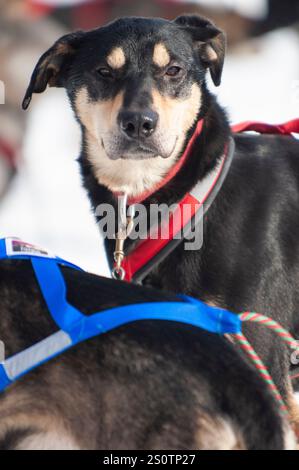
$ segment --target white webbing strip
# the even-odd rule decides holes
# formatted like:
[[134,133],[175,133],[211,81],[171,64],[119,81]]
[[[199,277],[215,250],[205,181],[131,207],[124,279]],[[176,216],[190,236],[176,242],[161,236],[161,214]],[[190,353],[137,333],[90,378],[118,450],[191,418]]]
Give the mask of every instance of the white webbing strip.
[[207,194],[211,189],[215,180],[216,180],[219,174],[221,168],[223,164],[223,161],[225,157],[225,155],[223,155],[220,160],[212,171],[200,181],[196,184],[190,192],[191,195],[200,202],[202,202],[205,198]]
[[6,373],[10,380],[14,380],[20,375],[38,365],[47,359],[62,351],[72,344],[70,336],[61,330],[43,340],[29,348],[17,354],[6,360],[3,364]]

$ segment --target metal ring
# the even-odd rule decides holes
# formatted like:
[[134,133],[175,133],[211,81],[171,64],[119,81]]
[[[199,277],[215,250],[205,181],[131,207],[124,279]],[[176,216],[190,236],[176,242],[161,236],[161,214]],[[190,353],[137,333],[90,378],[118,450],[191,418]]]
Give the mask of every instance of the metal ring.
[[125,276],[125,270],[121,267],[115,267],[114,269],[113,267],[111,274],[112,274],[112,278],[116,280],[124,280]]

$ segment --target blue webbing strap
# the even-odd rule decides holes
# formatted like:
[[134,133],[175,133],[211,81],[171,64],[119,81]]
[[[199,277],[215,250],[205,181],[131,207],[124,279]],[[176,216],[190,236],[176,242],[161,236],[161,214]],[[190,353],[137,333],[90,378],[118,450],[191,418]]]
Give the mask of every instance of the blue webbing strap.
[[[0,391],[5,389],[9,384],[36,367],[49,360],[53,357],[78,343],[129,323],[141,320],[159,320],[179,322],[195,326],[216,334],[232,333],[241,333],[241,323],[237,315],[223,309],[211,307],[198,300],[185,296],[181,296],[182,302],[153,302],[123,306],[110,309],[87,316],[83,314],[67,301],[65,282],[58,263],[69,265],[68,263],[60,259],[27,256],[22,255],[18,256],[14,255],[13,259],[17,257],[31,259],[32,265],[43,296],[50,312],[60,331],[24,351],[13,356],[5,361],[0,367]],[[2,239],[0,242],[0,259],[9,257],[3,251]]]
[[56,259],[32,258],[31,261],[35,274],[44,298],[47,304],[49,310],[56,324],[64,331],[69,331],[76,323],[84,318],[84,315],[66,301],[66,285],[61,271]]
[[4,391],[12,382],[13,381],[9,379],[7,374],[4,368],[4,366],[1,362],[0,367],[0,392]]
[[181,296],[182,302],[155,302],[136,304],[109,309],[89,316],[84,315],[67,302],[65,282],[56,260],[45,260],[41,258],[32,260],[36,276],[45,300],[52,316],[60,328],[70,334],[74,343],[100,333],[104,333],[127,323],[139,320],[165,320],[185,323],[199,327],[213,333],[223,334],[240,332],[240,320],[235,314],[223,309],[211,307],[200,301],[186,296]]

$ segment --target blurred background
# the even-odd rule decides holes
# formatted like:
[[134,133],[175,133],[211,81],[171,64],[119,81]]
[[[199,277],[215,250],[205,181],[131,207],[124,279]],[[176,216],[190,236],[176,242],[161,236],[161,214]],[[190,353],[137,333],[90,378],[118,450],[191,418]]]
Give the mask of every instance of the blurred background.
[[86,195],[82,188],[76,159],[80,150],[80,139],[79,130],[73,118],[64,90],[51,88],[41,95],[35,95],[30,110],[25,113],[21,108],[21,102],[32,71],[39,57],[60,36],[71,30],[93,28],[120,16],[127,15],[157,16],[172,19],[183,13],[199,13],[211,18],[228,34],[228,53],[225,65],[222,86],[216,90],[210,82],[210,87],[228,111],[232,123],[248,120],[259,120],[271,123],[279,123],[299,116],[299,0],[65,0],[0,0],[0,237],[15,236],[39,245],[71,261],[92,272],[109,275],[102,242],[92,215]]

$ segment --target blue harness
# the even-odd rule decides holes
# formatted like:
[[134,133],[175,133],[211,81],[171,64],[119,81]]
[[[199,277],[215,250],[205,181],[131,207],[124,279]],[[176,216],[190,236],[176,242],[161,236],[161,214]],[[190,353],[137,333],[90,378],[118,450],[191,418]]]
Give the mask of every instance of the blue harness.
[[10,357],[0,364],[0,391],[2,391],[12,383],[28,372],[75,345],[88,339],[95,337],[129,323],[141,320],[163,320],[189,324],[213,333],[222,334],[228,333],[233,334],[241,332],[241,322],[237,315],[223,309],[211,307],[200,301],[186,296],[179,296],[181,302],[154,302],[122,306],[95,313],[89,316],[85,315],[67,301],[65,281],[60,268],[60,264],[80,271],[77,266],[58,257],[52,257],[43,251],[16,239],[0,239],[0,259],[30,259],[38,283],[50,313],[59,330],[36,344]]

